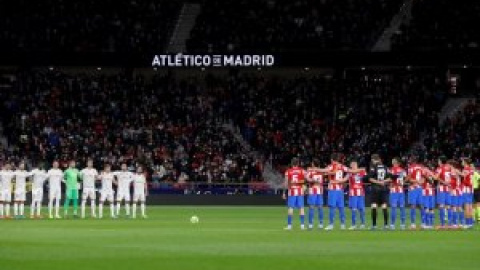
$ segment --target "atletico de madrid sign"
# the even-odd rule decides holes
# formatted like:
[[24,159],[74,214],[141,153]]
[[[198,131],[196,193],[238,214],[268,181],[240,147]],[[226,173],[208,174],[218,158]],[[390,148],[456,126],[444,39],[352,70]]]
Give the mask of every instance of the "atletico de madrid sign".
[[269,67],[274,65],[275,60],[273,55],[198,55],[176,54],[164,54],[160,55],[154,55],[152,62],[152,67]]

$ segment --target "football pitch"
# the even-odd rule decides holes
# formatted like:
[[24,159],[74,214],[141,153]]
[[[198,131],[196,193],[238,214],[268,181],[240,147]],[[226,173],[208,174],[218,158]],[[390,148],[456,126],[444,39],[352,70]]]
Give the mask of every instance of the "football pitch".
[[[285,207],[196,207],[192,206],[158,207],[147,207],[149,218],[133,220],[124,218],[113,220],[106,218],[102,220],[87,219],[37,220],[0,220],[0,270],[46,269],[50,270],[103,269],[127,270],[140,269],[299,269],[410,269],[432,270],[445,269],[480,269],[480,230],[455,231],[341,231],[337,228],[328,232],[323,230],[303,231],[299,229],[298,217],[294,216],[294,231],[283,231],[286,220]],[[200,219],[199,224],[190,224],[191,215],[197,215]],[[347,216],[347,226],[351,222]]]

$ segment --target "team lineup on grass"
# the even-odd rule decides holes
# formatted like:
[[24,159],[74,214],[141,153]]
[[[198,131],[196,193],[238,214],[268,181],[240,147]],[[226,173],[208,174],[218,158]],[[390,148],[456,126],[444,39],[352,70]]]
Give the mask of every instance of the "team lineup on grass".
[[[98,209],[98,217],[103,218],[103,204],[108,201],[110,208],[110,218],[117,218],[120,214],[121,203],[124,202],[126,216],[130,216],[130,205],[131,199],[130,186],[133,182],[133,189],[132,218],[136,218],[137,204],[140,204],[142,218],[146,218],[145,200],[148,193],[146,180],[142,166],[138,166],[135,173],[128,171],[126,164],[122,164],[120,171],[112,172],[109,164],[105,165],[104,169],[100,174],[93,166],[93,160],[88,160],[87,167],[79,171],[74,160],[69,163],[69,168],[63,172],[59,167],[58,161],[54,161],[50,170],[46,171],[42,168],[35,168],[31,171],[27,171],[22,161],[16,170],[12,170],[11,165],[7,162],[0,172],[0,219],[11,219],[10,208],[12,200],[12,182],[16,183],[13,195],[13,218],[25,218],[24,205],[26,200],[27,186],[27,178],[33,178],[31,183],[32,201],[30,212],[30,218],[42,218],[41,209],[43,198],[43,188],[46,181],[48,181],[48,218],[60,219],[60,201],[62,197],[62,181],[65,185],[64,216],[68,217],[70,204],[73,204],[73,216],[78,217],[78,203],[80,186],[82,187],[81,204],[81,217],[84,218],[87,199],[91,204],[91,216],[96,218],[96,193],[95,184],[97,180],[101,181],[100,197]],[[116,197],[114,201],[114,183],[117,187]]]
[[[308,229],[313,229],[314,223],[315,209],[318,213],[318,228],[323,229],[324,183],[328,183],[327,189],[328,223],[325,230],[333,230],[336,212],[338,208],[341,229],[346,229],[345,220],[344,185],[348,184],[348,204],[351,211],[351,230],[366,228],[365,213],[365,183],[371,184],[371,230],[377,229],[377,208],[381,207],[383,214],[383,228],[394,230],[397,224],[397,211],[400,211],[400,229],[406,229],[406,200],[410,206],[410,229],[417,229],[416,208],[420,208],[420,225],[422,229],[468,229],[474,227],[474,197],[477,204],[477,216],[480,211],[479,173],[475,169],[470,159],[466,158],[462,160],[462,168],[454,161],[441,156],[438,160],[438,167],[434,170],[420,164],[417,157],[411,157],[407,169],[402,168],[399,159],[393,159],[391,169],[383,164],[379,155],[373,154],[369,171],[364,168],[359,168],[357,162],[352,161],[348,167],[340,163],[340,155],[334,153],[331,158],[331,164],[325,168],[319,168],[319,161],[314,159],[307,171],[300,167],[299,159],[293,158],[291,167],[285,173],[285,184],[288,194],[284,192],[283,197],[287,199],[288,213],[286,230],[292,230],[293,209],[299,209],[300,221],[300,228],[305,229],[305,221],[304,204],[305,190],[308,186]],[[439,225],[435,224],[435,211],[438,205]],[[360,219],[360,224],[357,228],[357,213]],[[389,216],[388,205],[391,211]]]

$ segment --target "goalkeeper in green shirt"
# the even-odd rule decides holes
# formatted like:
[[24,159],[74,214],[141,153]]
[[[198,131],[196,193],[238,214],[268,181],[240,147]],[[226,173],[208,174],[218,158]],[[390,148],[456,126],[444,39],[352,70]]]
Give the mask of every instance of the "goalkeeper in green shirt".
[[64,212],[65,216],[67,216],[70,203],[70,201],[73,201],[73,213],[75,217],[77,216],[78,202],[78,191],[79,187],[78,185],[79,175],[79,171],[76,167],[76,162],[72,160],[69,164],[69,168],[64,172],[64,176],[66,187],[66,198],[64,204]]
[[480,223],[480,171],[476,170],[473,175],[472,181],[473,179],[474,196],[474,200],[476,204],[475,206],[476,208],[475,212],[476,214],[476,218]]

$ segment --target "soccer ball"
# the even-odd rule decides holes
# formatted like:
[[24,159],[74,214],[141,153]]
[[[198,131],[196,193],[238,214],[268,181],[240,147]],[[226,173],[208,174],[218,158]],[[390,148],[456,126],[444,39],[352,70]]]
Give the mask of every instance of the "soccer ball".
[[194,215],[194,217],[193,215],[190,219],[190,222],[193,224],[195,224],[199,222],[199,218],[198,217]]

